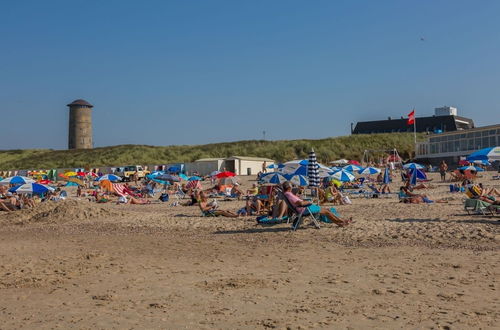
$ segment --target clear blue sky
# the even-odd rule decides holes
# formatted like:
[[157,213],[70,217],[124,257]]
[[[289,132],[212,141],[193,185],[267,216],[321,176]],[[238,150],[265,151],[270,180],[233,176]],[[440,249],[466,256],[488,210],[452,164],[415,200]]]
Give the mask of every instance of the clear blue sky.
[[434,107],[445,105],[458,106],[460,115],[473,118],[477,125],[500,123],[500,0],[464,1],[460,0],[394,1],[229,1],[7,1],[0,2],[0,90],[1,110],[0,149],[25,148],[66,148],[68,112],[66,104],[81,97],[95,105],[93,114],[95,147],[128,143],[160,145],[191,144],[261,138],[264,129],[269,139],[317,138],[349,134],[350,122],[406,115],[414,106],[419,116],[432,114]]

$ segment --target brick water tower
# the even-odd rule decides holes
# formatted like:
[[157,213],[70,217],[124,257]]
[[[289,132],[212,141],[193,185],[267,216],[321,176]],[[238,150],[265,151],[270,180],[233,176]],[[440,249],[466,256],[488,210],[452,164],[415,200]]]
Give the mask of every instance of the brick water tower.
[[93,105],[82,99],[78,99],[67,105],[69,108],[69,124],[68,147],[70,149],[89,149],[93,148],[92,133],[92,111]]

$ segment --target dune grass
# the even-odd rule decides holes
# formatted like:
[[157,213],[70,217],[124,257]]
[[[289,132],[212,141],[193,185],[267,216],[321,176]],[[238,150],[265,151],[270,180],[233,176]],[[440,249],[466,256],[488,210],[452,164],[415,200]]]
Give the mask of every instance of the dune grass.
[[272,141],[256,140],[188,146],[158,146],[136,145],[122,145],[83,150],[58,150],[40,149],[10,150],[0,151],[0,170],[23,169],[39,169],[85,167],[116,166],[131,164],[162,164],[182,162],[190,162],[200,158],[215,157],[244,156],[264,157],[280,161],[306,158],[311,148],[315,149],[319,161],[326,162],[341,158],[360,160],[365,149],[389,149],[396,148],[403,158],[411,157],[414,147],[412,134],[404,133],[392,133],[390,134],[354,135],[314,140],[290,140]]

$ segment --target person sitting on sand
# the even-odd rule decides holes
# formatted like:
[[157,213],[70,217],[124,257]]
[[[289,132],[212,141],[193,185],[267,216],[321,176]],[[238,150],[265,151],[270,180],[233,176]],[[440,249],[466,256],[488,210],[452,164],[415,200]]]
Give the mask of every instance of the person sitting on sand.
[[0,200],[0,210],[6,211],[8,212],[15,211],[18,209],[13,205],[8,200],[4,199],[5,200]]
[[253,183],[251,188],[247,190],[247,196],[254,196],[258,194],[258,188],[256,183]]
[[243,194],[243,193],[239,188],[239,184],[237,183],[235,183],[231,189],[230,194],[231,197],[237,197],[238,199],[239,200]]
[[329,181],[328,186],[325,191],[325,200],[334,204],[338,205],[342,205],[344,204],[342,200],[342,195],[335,185],[334,186],[333,182]]
[[198,205],[203,215],[208,216],[222,216],[234,218],[238,217],[238,215],[230,211],[221,210],[215,209],[218,207],[215,205],[210,205],[207,200],[207,198],[204,192],[202,191],[198,191],[197,194]]
[[324,215],[331,221],[339,226],[343,227],[347,225],[352,222],[352,218],[350,219],[342,219],[333,214],[329,209],[323,208],[319,206],[306,201],[304,201],[297,196],[292,193],[292,187],[291,183],[287,181],[288,182],[283,183],[284,195],[292,205],[294,205],[297,211],[298,212],[304,215],[309,215],[309,211],[312,214],[317,214]]

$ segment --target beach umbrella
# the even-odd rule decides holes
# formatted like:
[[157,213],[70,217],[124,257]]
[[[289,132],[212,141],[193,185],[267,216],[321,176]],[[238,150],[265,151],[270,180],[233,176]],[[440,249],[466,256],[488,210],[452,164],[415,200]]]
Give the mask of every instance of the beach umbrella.
[[113,182],[114,181],[120,181],[122,180],[121,177],[117,176],[113,174],[106,174],[97,179],[97,181],[99,181],[108,180]]
[[345,159],[341,159],[337,160],[330,162],[330,164],[346,165],[349,164],[349,161]]
[[178,166],[172,166],[168,168],[167,171],[173,173],[177,173],[181,172],[181,168]]
[[186,180],[186,182],[189,178],[188,176],[182,173],[181,173],[177,176],[179,176],[179,178],[183,179],[181,180]]
[[386,167],[384,171],[383,182],[385,184],[389,184],[391,180],[390,173],[390,171],[388,167]]
[[410,163],[403,165],[403,168],[406,169],[424,169],[424,166],[421,165],[416,163]]
[[348,165],[342,168],[345,170],[352,172],[352,173],[361,171],[362,169],[363,171],[363,167],[357,165],[351,164],[349,165]]
[[165,172],[163,171],[153,171],[153,172],[149,174],[149,176],[154,177],[155,177],[165,174]]
[[88,176],[87,175],[87,173],[80,171],[81,172],[77,172],[77,176],[82,177]]
[[155,177],[156,180],[158,180],[170,182],[180,182],[180,178],[177,176],[169,174],[165,174]]
[[460,160],[458,163],[458,165],[462,166],[466,166],[470,164],[472,162],[465,160]]
[[491,161],[500,160],[500,147],[498,146],[496,147],[492,147],[479,150],[471,154],[466,159],[472,161],[477,160],[484,160]]
[[380,173],[381,171],[380,169],[372,167],[368,167],[363,169],[357,172],[360,174],[367,175],[371,175]]
[[54,191],[55,189],[49,186],[37,183],[26,183],[9,189],[10,192],[22,193],[37,194],[41,194],[45,193],[49,191]]
[[230,185],[239,184],[238,179],[235,177],[223,177],[225,178],[220,178],[218,181],[219,185]]
[[33,183],[36,181],[32,179],[27,177],[21,176],[13,176],[4,179],[0,181],[0,184],[6,185],[11,184],[15,185],[13,184],[19,185],[29,183]]
[[360,161],[355,160],[349,160],[348,163],[353,165],[357,165],[359,166],[362,165],[358,162]]
[[458,168],[459,170],[468,171],[466,170],[480,172],[485,170],[481,168],[476,166],[470,165],[469,166],[465,166]]
[[280,165],[278,164],[270,164],[272,165],[268,165],[267,168],[270,169],[276,169],[280,167]]
[[270,173],[262,175],[260,180],[266,183],[277,184],[281,184],[289,180],[285,177],[285,176],[280,173],[274,172],[275,173]]
[[222,172],[219,171],[214,171],[210,173],[210,177],[211,175],[212,177],[217,175],[218,174]]
[[307,167],[307,176],[309,180],[309,187],[319,187],[320,183],[319,167],[314,149],[311,149],[311,151],[309,154],[309,161]]
[[491,165],[491,163],[487,160],[475,160],[473,161],[472,162],[472,163],[477,164],[479,164],[487,166]]
[[65,181],[74,183],[78,185],[83,186],[84,184],[82,180],[72,177],[70,178],[66,178]]
[[191,177],[190,177],[186,180],[189,181],[200,181],[202,178],[198,176],[193,176]]
[[343,182],[349,182],[354,180],[355,178],[353,174],[349,171],[348,171],[341,169],[342,170],[335,171],[330,177],[330,178]]
[[286,179],[293,184],[297,185],[298,186],[307,186],[309,185],[309,181],[308,178],[302,175],[298,175],[288,174],[289,175],[285,175]]
[[410,180],[410,184],[414,186],[417,184],[417,169],[413,169],[415,170],[411,171]]
[[65,172],[64,175],[68,177],[75,176],[79,175],[78,174],[77,172],[71,171],[67,171],[69,172]]
[[221,178],[232,177],[236,176],[236,174],[232,172],[228,171],[223,171],[225,172],[221,172],[217,174],[216,175],[217,178]]

